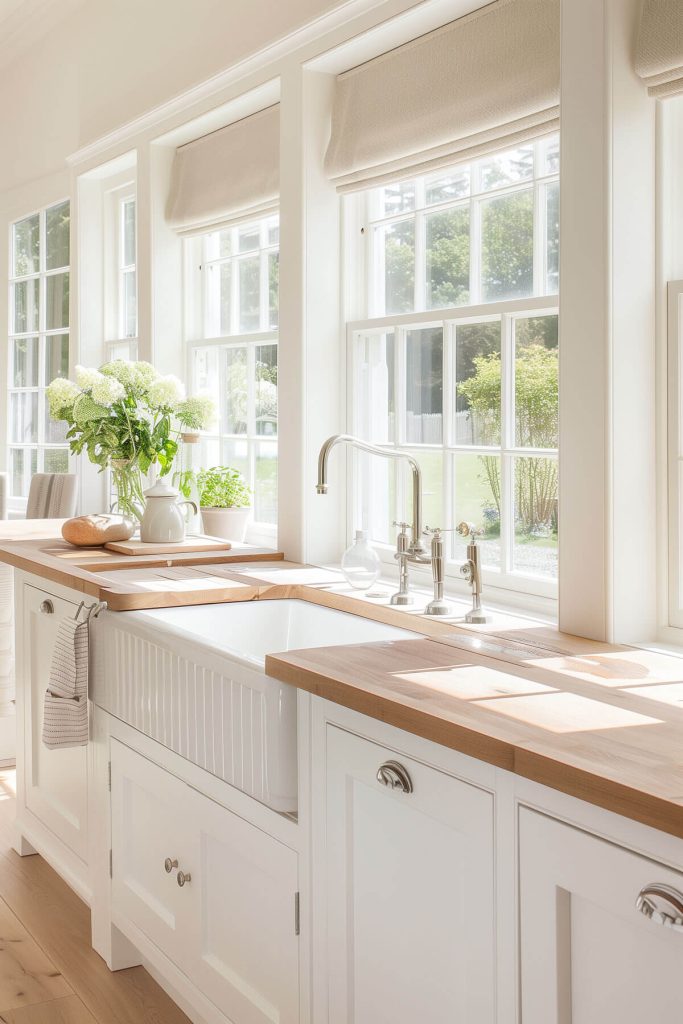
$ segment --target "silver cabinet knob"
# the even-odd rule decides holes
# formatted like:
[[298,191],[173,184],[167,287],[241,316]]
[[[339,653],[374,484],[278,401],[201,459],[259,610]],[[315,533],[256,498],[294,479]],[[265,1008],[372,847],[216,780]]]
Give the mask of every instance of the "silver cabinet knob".
[[41,613],[50,615],[54,613],[54,605],[52,601],[48,599],[41,601],[40,609]]
[[387,761],[380,766],[377,771],[376,776],[377,781],[386,787],[406,793],[413,793],[413,788],[412,781],[408,772],[405,767],[396,761]]
[[683,895],[679,891],[668,885],[661,883],[650,883],[641,890],[636,900],[635,906],[642,914],[655,923],[683,932]]
[[166,873],[170,874],[173,869],[178,869],[178,859],[172,859],[167,857],[164,862],[164,868]]
[[177,876],[177,883],[180,888],[191,882],[191,876],[190,872],[186,873],[180,870]]

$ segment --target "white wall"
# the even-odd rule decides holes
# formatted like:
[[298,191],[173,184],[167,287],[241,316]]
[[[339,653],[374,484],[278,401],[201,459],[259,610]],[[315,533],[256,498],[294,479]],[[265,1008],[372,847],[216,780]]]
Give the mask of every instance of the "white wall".
[[0,194],[15,186],[44,177],[63,168],[66,156],[97,138],[205,80],[332,9],[343,5],[344,0],[215,0],[86,0],[44,38],[26,48],[0,71],[0,137],[3,143],[0,164]]

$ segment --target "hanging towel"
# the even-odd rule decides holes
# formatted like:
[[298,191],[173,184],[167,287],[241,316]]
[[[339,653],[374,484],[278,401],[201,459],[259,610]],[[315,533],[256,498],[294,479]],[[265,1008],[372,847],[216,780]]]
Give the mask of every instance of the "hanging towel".
[[86,745],[88,741],[88,674],[89,620],[78,621],[78,612],[75,618],[64,618],[60,623],[53,653],[49,684],[44,697],[43,743],[49,748],[69,747]]

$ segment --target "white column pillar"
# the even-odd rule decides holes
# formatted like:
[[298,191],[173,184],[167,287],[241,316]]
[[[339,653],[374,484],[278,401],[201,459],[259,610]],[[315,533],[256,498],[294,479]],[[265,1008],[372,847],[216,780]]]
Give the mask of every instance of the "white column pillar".
[[560,378],[560,628],[600,640],[637,640],[653,633],[655,621],[655,565],[654,306],[654,105],[633,71],[633,44],[640,4],[635,0],[563,0],[561,73]]
[[281,78],[281,192],[282,202],[280,256],[279,443],[279,545],[289,558],[318,562],[339,558],[343,541],[344,481],[340,472],[327,498],[316,495],[317,453],[324,438],[343,428],[343,347],[339,308],[340,274],[339,199],[323,170],[334,76],[305,70],[293,64]]

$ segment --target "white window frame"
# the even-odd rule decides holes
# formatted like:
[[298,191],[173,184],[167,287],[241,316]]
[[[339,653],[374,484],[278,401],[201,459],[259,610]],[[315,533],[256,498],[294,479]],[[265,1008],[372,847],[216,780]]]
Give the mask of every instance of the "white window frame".
[[[48,211],[70,201],[70,197],[66,196],[13,220],[9,225],[8,240],[8,266],[10,270],[8,281],[8,340],[7,363],[8,370],[6,422],[7,426],[7,439],[8,485],[7,506],[9,516],[19,516],[25,513],[31,476],[30,453],[36,451],[36,473],[44,472],[45,451],[66,451],[68,456],[67,471],[73,472],[74,461],[69,451],[68,442],[49,442],[45,440],[49,418],[45,400],[47,384],[46,338],[66,335],[69,340],[69,363],[72,357],[70,335],[71,308],[67,327],[46,329],[47,302],[47,278],[68,272],[71,283],[71,264],[48,270],[46,266],[46,217]],[[39,270],[30,274],[14,276],[14,230],[16,225],[34,216],[39,217]],[[11,395],[37,393],[37,442],[23,443],[12,441]],[[39,315],[38,330],[16,333],[14,329],[14,296],[16,283],[39,281]],[[34,387],[14,387],[14,341],[38,337],[38,384]],[[11,494],[12,472],[12,451],[23,450],[30,462],[24,466],[25,497]]]
[[[186,279],[188,283],[186,336],[187,376],[193,390],[197,390],[195,375],[195,352],[200,349],[213,348],[217,350],[218,364],[218,418],[215,430],[202,433],[203,442],[217,444],[221,454],[220,463],[226,462],[222,455],[225,442],[245,443],[247,447],[248,469],[248,484],[254,490],[257,445],[268,441],[278,443],[279,433],[273,437],[257,434],[254,414],[255,402],[255,355],[257,347],[263,345],[279,345],[279,329],[239,331],[239,273],[231,273],[230,333],[217,335],[214,329],[219,323],[219,313],[211,308],[212,297],[208,284],[208,267],[231,262],[235,267],[242,259],[251,257],[258,251],[260,258],[260,328],[269,322],[269,255],[279,251],[279,242],[268,244],[268,223],[279,211],[273,210],[256,218],[248,217],[228,226],[234,231],[259,221],[260,225],[259,249],[223,257],[207,258],[207,233],[186,238]],[[247,433],[232,434],[228,428],[228,405],[226,391],[226,378],[228,351],[246,347],[248,392],[247,407]],[[277,543],[277,525],[253,520],[249,525],[247,538],[250,543],[272,546]]]
[[[536,456],[559,459],[559,450],[520,448],[515,445],[514,401],[514,319],[559,314],[559,295],[544,293],[547,286],[546,231],[547,187],[559,181],[559,173],[536,174],[530,179],[481,191],[478,176],[480,165],[475,161],[471,166],[470,196],[424,207],[424,178],[416,179],[416,209],[380,217],[374,189],[348,198],[345,212],[348,288],[356,294],[346,301],[353,312],[366,307],[369,317],[346,320],[346,339],[348,378],[347,421],[353,434],[360,420],[355,402],[357,363],[357,337],[394,331],[397,358],[405,365],[405,340],[408,330],[432,327],[443,327],[444,361],[443,390],[443,437],[441,445],[424,445],[407,442],[400,391],[405,376],[400,363],[396,374],[394,402],[396,417],[394,443],[380,446],[415,453],[442,452],[444,460],[442,522],[428,525],[454,528],[453,473],[456,454],[493,454],[501,457],[501,570],[483,568],[482,576],[488,590],[498,588],[512,598],[514,593],[557,601],[558,580],[512,570],[514,485],[512,469],[515,457]],[[494,447],[455,444],[454,343],[456,326],[493,320],[501,318],[502,405],[501,414],[501,444]],[[532,189],[534,196],[533,297],[482,302],[479,269],[479,245],[482,202]],[[425,216],[468,205],[470,214],[470,265],[469,304],[425,311],[426,256],[423,225]],[[382,315],[384,269],[375,245],[376,229],[388,223],[403,221],[415,217],[415,312]],[[353,529],[368,522],[361,485],[363,458],[355,454],[349,458],[351,484],[347,504],[347,543],[351,541]],[[455,542],[451,533],[447,537],[446,577],[451,590],[466,589],[460,571],[462,561],[454,557]],[[407,473],[396,474],[396,509],[408,507],[405,489],[409,484]],[[395,570],[394,545],[376,543],[377,553],[388,571]],[[534,167],[538,167],[548,137],[535,139]]]
[[[120,358],[134,361],[137,357],[139,324],[137,259],[138,231],[137,217],[138,209],[135,182],[127,181],[123,184],[109,189],[104,194],[105,208],[104,257],[105,277],[105,330],[104,355],[105,361]],[[133,271],[136,276],[136,331],[134,335],[127,335],[125,329],[125,276]],[[135,234],[136,250],[134,263],[126,265],[124,257],[124,208],[130,202],[135,203]]]

